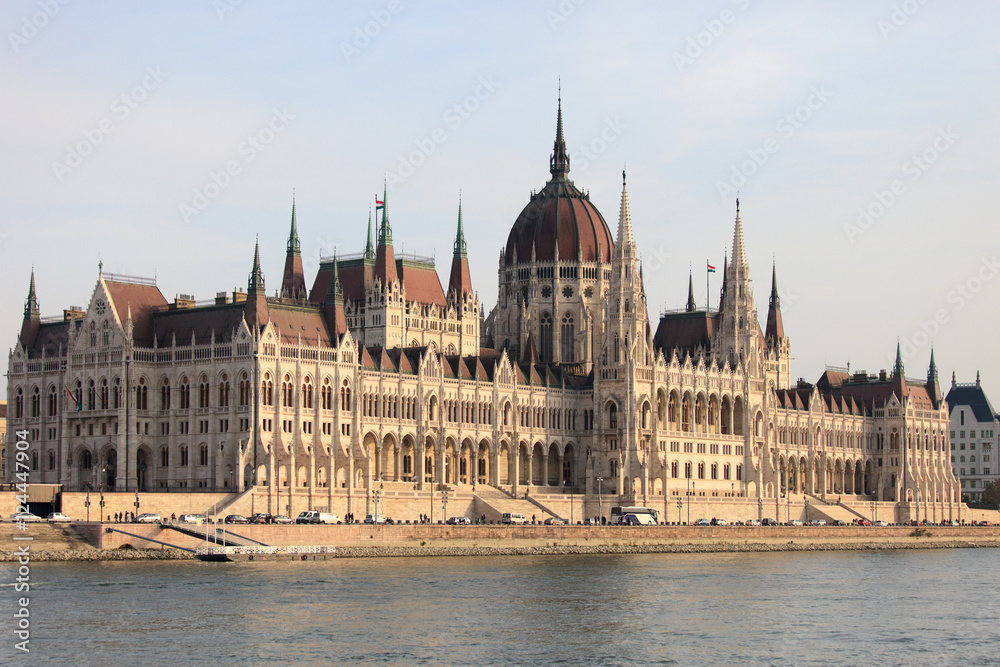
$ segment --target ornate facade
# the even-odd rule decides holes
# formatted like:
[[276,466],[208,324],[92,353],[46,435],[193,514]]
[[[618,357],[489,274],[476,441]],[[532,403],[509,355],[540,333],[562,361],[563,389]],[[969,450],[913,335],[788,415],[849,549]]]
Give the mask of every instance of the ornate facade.
[[960,486],[951,471],[948,415],[932,357],[926,381],[907,381],[900,359],[890,375],[828,369],[816,383],[791,382],[790,345],[783,326],[774,270],[765,329],[758,320],[738,203],[718,308],[665,312],[652,330],[624,180],[615,236],[587,195],[571,182],[560,106],[548,181],[517,217],[499,259],[497,304],[486,317],[471,282],[460,206],[448,288],[442,288],[432,259],[394,254],[387,200],[374,238],[370,219],[364,253],[324,259],[308,293],[301,259],[294,202],[282,285],[269,297],[256,249],[246,292],[220,293],[208,304],[183,296],[169,304],[153,281],[100,273],[86,309],[66,309],[62,317],[42,319],[32,277],[21,332],[8,358],[10,430],[29,430],[34,481],[63,484],[66,489],[242,492],[252,486],[276,511],[328,507],[358,514],[369,511],[375,488],[408,488],[415,494],[468,487],[483,496],[568,492],[582,497],[589,515],[614,503],[660,507],[665,516],[681,496],[746,508],[747,519],[795,498],[819,503],[892,501],[907,515],[943,520],[958,512]]

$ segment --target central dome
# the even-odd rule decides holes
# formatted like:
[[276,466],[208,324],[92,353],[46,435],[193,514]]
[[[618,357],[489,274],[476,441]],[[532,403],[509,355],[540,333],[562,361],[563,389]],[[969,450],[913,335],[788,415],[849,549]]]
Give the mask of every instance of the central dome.
[[529,263],[534,249],[536,261],[575,261],[579,257],[586,262],[600,261],[610,264],[614,241],[611,232],[603,217],[590,201],[589,196],[580,191],[568,178],[569,160],[563,136],[560,100],[557,118],[557,133],[550,165],[552,177],[541,191],[532,195],[531,200],[517,218],[508,238],[505,250],[505,265]]

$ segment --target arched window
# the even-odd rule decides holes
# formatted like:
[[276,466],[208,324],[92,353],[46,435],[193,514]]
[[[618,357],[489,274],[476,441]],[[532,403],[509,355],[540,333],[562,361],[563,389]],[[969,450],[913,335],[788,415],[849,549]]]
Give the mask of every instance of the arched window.
[[351,390],[348,381],[344,379],[341,389],[341,411],[350,411],[351,407]]
[[290,376],[286,374],[281,386],[282,407],[293,407],[293,400],[294,402],[292,384],[290,380]]
[[106,319],[102,326],[103,331],[102,336],[102,341],[104,346],[108,346],[110,342],[110,336],[109,323]]
[[90,322],[90,335],[89,333],[90,344],[93,348],[97,346],[97,341],[96,322]]
[[323,385],[321,391],[321,401],[323,410],[332,410],[332,386],[329,378],[324,378]]
[[568,312],[562,317],[561,334],[561,361],[565,363],[570,363],[575,361],[575,333],[574,318],[572,313]]
[[228,407],[229,403],[230,385],[227,374],[223,372],[219,386],[219,407]]
[[270,378],[269,373],[265,373],[261,388],[261,404],[270,406],[273,405],[273,382]]
[[31,417],[39,417],[41,411],[40,404],[40,390],[37,386],[33,388],[31,399],[31,412],[30,410]]
[[169,447],[165,445],[161,447],[161,467],[166,468],[169,466]]
[[239,406],[245,406],[249,405],[251,397],[251,388],[247,373],[245,371],[241,374],[239,386]]
[[186,377],[182,377],[179,394],[179,405],[180,409],[190,409],[190,386]]
[[121,383],[120,378],[115,378],[113,396],[113,408],[118,410],[121,406]]
[[608,407],[608,428],[617,428],[617,406],[614,402],[609,402]]
[[203,375],[200,380],[199,389],[199,401],[198,408],[206,408],[210,407],[210,387],[207,376]]
[[93,379],[88,381],[87,400],[87,410],[96,410],[96,389],[95,384]]
[[54,417],[57,415],[58,407],[58,395],[54,386],[52,386],[49,391],[48,400],[48,417]]
[[102,410],[107,410],[109,407],[109,388],[108,383],[106,378],[102,379],[100,389],[100,406]]
[[302,407],[308,409],[312,409],[313,405],[313,386],[310,378],[306,377],[302,387]]
[[164,378],[161,388],[161,410],[169,410],[171,406],[171,390],[168,378]]
[[90,451],[85,449],[80,455],[80,468],[84,470],[92,470],[93,464],[92,455]]
[[148,387],[146,387],[146,378],[139,378],[139,383],[135,389],[135,410],[149,410],[148,395]]

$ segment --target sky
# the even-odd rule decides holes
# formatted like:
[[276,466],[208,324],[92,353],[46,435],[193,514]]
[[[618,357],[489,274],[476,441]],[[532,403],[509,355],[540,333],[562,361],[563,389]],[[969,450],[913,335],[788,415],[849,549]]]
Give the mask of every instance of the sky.
[[828,365],[872,372],[890,368],[899,342],[909,378],[925,379],[932,346],[945,392],[955,371],[958,382],[974,382],[979,370],[986,393],[1000,403],[1000,361],[991,342],[1000,324],[998,233],[993,217],[1000,138],[1000,4],[985,2],[871,1],[859,2],[601,2],[594,0],[523,2],[278,2],[219,0],[85,3],[71,0],[6,0],[0,8],[0,83],[0,255],[6,283],[0,295],[0,329],[14,347],[33,266],[43,318],[89,303],[99,272],[154,277],[167,300],[186,293],[201,301],[246,285],[257,237],[268,290],[279,287],[294,191],[307,285],[322,256],[362,252],[372,202],[386,187],[396,251],[436,256],[439,276],[447,282],[460,197],[473,281],[487,312],[496,304],[498,255],[519,212],[547,180],[560,89],[572,178],[617,230],[622,169],[626,169],[635,242],[641,252],[650,319],[685,304],[690,271],[698,304],[706,302],[706,263],[721,269],[710,276],[709,301],[717,306],[724,255],[731,250],[737,191],[759,318],[764,324],[774,262],[794,376],[814,383]]

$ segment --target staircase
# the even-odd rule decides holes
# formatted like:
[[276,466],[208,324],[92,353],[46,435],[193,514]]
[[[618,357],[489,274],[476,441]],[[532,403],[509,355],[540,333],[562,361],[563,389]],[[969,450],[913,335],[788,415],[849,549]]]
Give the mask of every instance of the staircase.
[[865,517],[846,506],[829,502],[812,495],[806,497],[809,501],[807,512],[806,520],[823,519],[831,523],[838,521],[842,521],[850,525],[856,519]]
[[500,522],[502,513],[521,513],[530,523],[532,515],[541,524],[546,518],[559,516],[531,498],[523,499],[516,498],[498,488],[485,485],[477,485],[476,490],[477,511],[481,514],[485,514],[487,521]]
[[204,513],[206,517],[213,517],[219,515],[223,515],[225,511],[241,500],[253,493],[254,487],[252,485],[239,494],[230,494],[205,511]]

